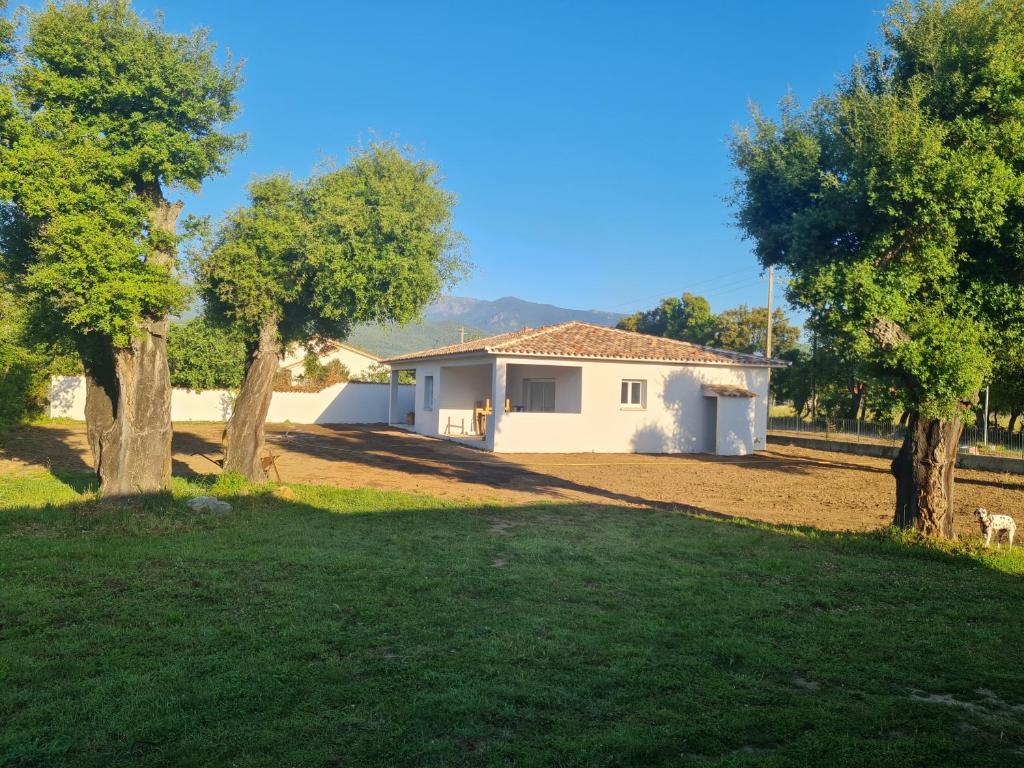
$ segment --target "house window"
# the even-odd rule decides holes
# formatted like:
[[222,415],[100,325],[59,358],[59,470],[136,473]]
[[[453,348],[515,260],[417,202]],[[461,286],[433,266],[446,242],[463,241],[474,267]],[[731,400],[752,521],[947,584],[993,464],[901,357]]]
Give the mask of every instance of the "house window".
[[623,408],[642,409],[646,407],[646,380],[622,380],[621,384],[620,403]]
[[425,411],[432,411],[434,402],[434,378],[432,375],[424,376],[424,384],[423,407]]
[[524,403],[527,412],[553,412],[555,408],[555,381],[551,379],[525,379],[524,384]]

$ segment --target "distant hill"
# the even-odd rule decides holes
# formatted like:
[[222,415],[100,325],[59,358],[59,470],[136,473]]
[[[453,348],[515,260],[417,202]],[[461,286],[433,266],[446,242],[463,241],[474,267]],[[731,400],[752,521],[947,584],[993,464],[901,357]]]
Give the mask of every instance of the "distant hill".
[[383,357],[458,343],[460,339],[460,329],[465,328],[465,339],[469,340],[530,327],[536,327],[575,320],[606,326],[615,325],[623,314],[593,310],[578,310],[531,302],[513,297],[506,297],[492,301],[463,297],[446,296],[430,305],[426,311],[422,323],[403,327],[370,325],[357,327],[349,336],[348,343]]
[[528,327],[537,327],[575,320],[605,326],[614,326],[624,315],[617,313],[594,310],[578,310],[531,302],[513,297],[505,297],[491,301],[464,297],[446,296],[429,306],[424,316],[427,322],[447,321],[482,329],[492,334],[502,333]]
[[[425,322],[404,327],[392,326],[366,325],[356,327],[349,336],[346,343],[382,357],[459,343],[461,323],[449,322]],[[491,334],[480,329],[465,326],[465,340],[481,338]]]

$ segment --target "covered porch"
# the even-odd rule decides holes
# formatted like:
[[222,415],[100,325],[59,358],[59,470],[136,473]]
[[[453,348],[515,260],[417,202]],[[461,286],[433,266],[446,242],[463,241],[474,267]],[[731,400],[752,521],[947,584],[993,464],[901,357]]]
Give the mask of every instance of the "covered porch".
[[[476,357],[437,363],[425,363],[410,369],[394,369],[391,373],[391,424],[405,427],[410,420],[416,432],[467,443],[490,450],[496,450],[496,439],[505,430],[515,434],[525,430],[534,437],[547,429],[562,428],[564,418],[580,418],[583,400],[582,367],[578,364],[542,364]],[[415,375],[416,388],[415,411],[411,418],[397,411],[400,370],[412,370]]]

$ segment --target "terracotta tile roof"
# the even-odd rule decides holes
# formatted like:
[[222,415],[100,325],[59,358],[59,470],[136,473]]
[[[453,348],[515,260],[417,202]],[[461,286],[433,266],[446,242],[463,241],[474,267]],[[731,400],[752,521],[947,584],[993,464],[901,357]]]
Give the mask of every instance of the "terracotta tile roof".
[[522,330],[458,344],[386,358],[383,362],[392,364],[415,360],[478,353],[619,360],[722,364],[774,367],[785,367],[787,362],[707,347],[690,343],[574,321],[535,329],[527,328]]

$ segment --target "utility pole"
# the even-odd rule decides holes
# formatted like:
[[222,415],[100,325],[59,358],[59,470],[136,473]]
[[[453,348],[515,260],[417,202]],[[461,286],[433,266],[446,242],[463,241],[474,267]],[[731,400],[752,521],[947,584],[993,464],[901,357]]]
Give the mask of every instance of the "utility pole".
[[812,354],[811,377],[811,398],[812,424],[816,421],[817,415],[817,393],[816,384],[817,362],[816,358],[817,352],[817,339],[816,330],[812,330]]
[[772,354],[772,322],[773,300],[773,267],[768,267],[768,300],[767,305],[768,315],[766,337],[766,357],[770,358]]
[[464,327],[460,327],[460,344],[464,343],[465,341],[465,329]]
[[[773,290],[774,283],[773,276],[773,267],[769,265],[768,272],[768,291],[767,312],[766,349],[766,358],[771,358],[772,354],[772,332]],[[767,368],[768,390],[766,398],[767,402],[766,428],[771,416],[771,392],[770,388],[771,368]]]

